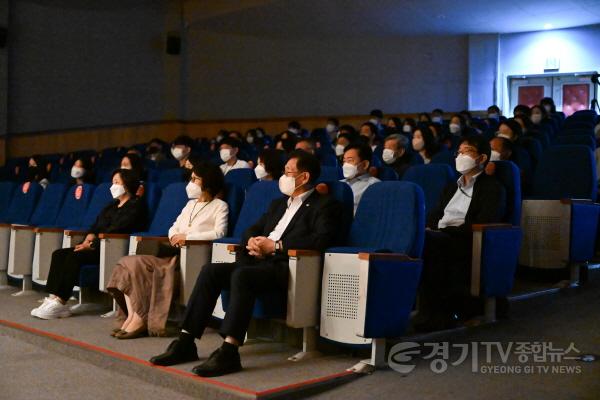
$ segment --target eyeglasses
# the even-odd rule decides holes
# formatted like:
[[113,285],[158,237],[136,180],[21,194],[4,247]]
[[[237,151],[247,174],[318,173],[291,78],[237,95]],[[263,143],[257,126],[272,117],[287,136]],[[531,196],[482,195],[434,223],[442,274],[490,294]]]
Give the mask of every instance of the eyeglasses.
[[455,152],[454,155],[455,157],[461,154],[478,156],[479,155],[477,150],[476,149],[468,148],[466,149],[461,151],[461,150]]

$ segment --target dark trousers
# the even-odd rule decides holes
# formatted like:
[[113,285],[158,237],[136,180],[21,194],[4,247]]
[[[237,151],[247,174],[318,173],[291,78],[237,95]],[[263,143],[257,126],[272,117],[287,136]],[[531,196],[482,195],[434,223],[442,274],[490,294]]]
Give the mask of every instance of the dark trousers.
[[467,234],[432,231],[427,230],[423,255],[423,269],[421,283],[421,302],[420,307],[425,314],[448,313],[455,311],[468,292],[470,281],[472,257],[472,236]]
[[188,303],[182,324],[182,328],[197,338],[201,337],[210,319],[218,298],[222,289],[230,289],[230,299],[224,321],[221,325],[220,332],[222,336],[231,336],[243,344],[252,314],[255,301],[257,295],[266,292],[287,290],[288,274],[287,263],[274,263],[266,261],[253,265],[246,265],[239,263],[211,263],[204,266],[199,275]]
[[99,250],[88,250],[73,252],[74,248],[59,249],[53,252],[49,274],[46,285],[46,289],[49,293],[59,297],[65,301],[69,299],[72,294],[73,288],[78,284],[81,265],[92,264],[98,264],[100,256]]

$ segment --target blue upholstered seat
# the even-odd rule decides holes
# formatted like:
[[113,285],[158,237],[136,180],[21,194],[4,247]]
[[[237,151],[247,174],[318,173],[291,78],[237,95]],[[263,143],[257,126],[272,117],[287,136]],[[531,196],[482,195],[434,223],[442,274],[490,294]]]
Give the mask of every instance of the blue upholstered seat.
[[183,180],[183,170],[180,168],[171,168],[169,169],[159,170],[158,174],[157,183],[162,190],[171,184],[182,182]]
[[244,191],[248,189],[257,179],[254,170],[250,168],[241,168],[239,169],[234,169],[228,172],[225,176],[225,182],[229,184],[234,185],[240,188]]
[[4,215],[0,221],[0,222],[25,225],[29,224],[30,219],[43,192],[42,186],[35,182],[28,182],[20,185],[14,192],[10,204],[3,213]]
[[17,185],[13,182],[7,181],[2,181],[0,184],[0,221],[5,221],[8,217],[8,210],[11,203],[12,197],[13,199],[13,194]]
[[443,190],[448,184],[457,179],[455,171],[447,164],[432,164],[413,166],[406,171],[402,179],[404,181],[412,182],[419,185],[423,190],[425,198],[425,204],[426,212],[431,212],[436,206]]

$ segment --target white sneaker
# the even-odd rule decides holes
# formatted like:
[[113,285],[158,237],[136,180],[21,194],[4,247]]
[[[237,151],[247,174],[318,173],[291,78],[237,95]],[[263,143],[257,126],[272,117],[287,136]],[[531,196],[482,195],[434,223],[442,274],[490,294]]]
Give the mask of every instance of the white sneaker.
[[49,297],[45,297],[47,298],[44,298],[41,305],[31,310],[31,316],[32,316],[36,317],[38,311],[48,305],[49,302],[53,300]]
[[63,305],[57,299],[53,299],[48,302],[46,306],[39,308],[35,316],[41,319],[49,320],[53,319],[70,317],[71,313],[67,304]]

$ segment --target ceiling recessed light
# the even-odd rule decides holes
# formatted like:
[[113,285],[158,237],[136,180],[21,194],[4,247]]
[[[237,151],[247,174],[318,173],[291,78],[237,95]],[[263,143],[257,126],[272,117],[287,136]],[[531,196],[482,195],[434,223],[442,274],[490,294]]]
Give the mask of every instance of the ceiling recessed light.
[[547,24],[544,24],[544,29],[547,30],[552,29],[553,27],[553,25],[549,23],[545,23]]

